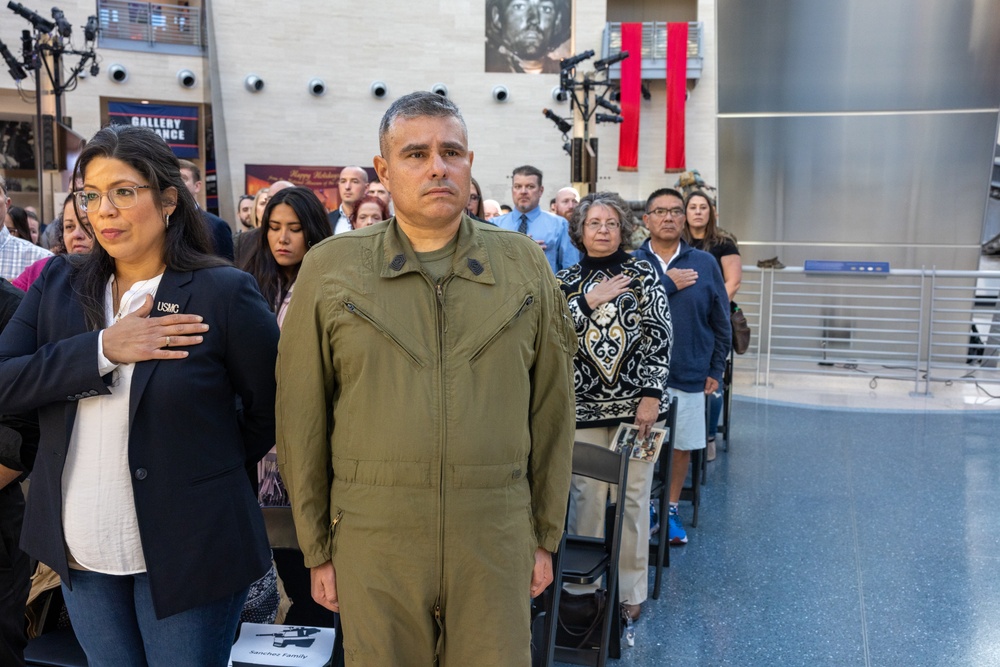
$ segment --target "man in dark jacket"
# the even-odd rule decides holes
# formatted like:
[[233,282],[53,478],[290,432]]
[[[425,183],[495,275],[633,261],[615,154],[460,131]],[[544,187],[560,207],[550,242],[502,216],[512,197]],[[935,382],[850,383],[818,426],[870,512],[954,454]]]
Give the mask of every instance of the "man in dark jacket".
[[731,342],[728,299],[723,278],[714,258],[708,253],[691,248],[682,238],[685,221],[684,203],[680,193],[671,189],[660,189],[649,195],[643,220],[651,236],[634,254],[652,264],[667,292],[673,324],[674,344],[670,373],[667,383],[672,395],[678,398],[677,432],[672,463],[670,496],[669,537],[672,544],[684,544],[688,539],[676,510],[690,462],[691,452],[706,446],[705,397],[720,386]]
[[[230,261],[234,261],[234,250],[232,236],[233,230],[225,220],[211,213],[199,208],[200,213],[212,240],[213,253]],[[187,160],[179,160],[181,175],[188,190],[195,199],[196,203],[203,184],[200,171],[197,165]]]

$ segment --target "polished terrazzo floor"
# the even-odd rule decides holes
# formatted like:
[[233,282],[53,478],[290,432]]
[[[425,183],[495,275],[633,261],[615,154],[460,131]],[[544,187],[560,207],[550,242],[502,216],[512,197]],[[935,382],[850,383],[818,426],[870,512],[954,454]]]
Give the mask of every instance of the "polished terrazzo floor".
[[[650,600],[637,627],[636,643],[615,664],[635,666],[904,667],[1000,666],[1000,401],[974,401],[964,409],[932,408],[901,393],[896,403],[871,396],[850,406],[820,398],[811,405],[795,405],[747,388],[734,402],[732,447],[711,464],[697,528],[689,528],[689,545],[674,549],[660,600]],[[682,506],[682,515],[689,521],[691,508]]]

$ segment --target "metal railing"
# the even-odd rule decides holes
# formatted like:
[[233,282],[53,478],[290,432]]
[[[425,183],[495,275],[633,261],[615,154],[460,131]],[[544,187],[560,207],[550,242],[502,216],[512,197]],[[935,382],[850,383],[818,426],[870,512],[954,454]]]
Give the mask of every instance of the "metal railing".
[[107,40],[129,42],[153,48],[160,44],[204,48],[205,41],[201,7],[193,7],[170,4],[163,4],[117,0],[97,0],[101,43]]
[[744,266],[743,280],[737,299],[752,329],[751,347],[746,355],[737,358],[738,367],[753,372],[755,385],[770,385],[773,372],[821,375],[863,375],[914,382],[914,393],[929,394],[931,382],[1000,383],[1000,307],[995,293],[984,296],[978,282],[983,279],[1000,280],[1000,272],[978,271],[896,270],[881,276],[814,272],[792,267],[781,270],[764,270]]
[[[644,22],[641,54],[642,62],[642,79],[664,79],[666,75],[667,22]],[[702,47],[702,22],[688,22],[687,60],[687,78],[692,79],[700,78],[703,64]],[[602,46],[602,59],[621,53],[621,22],[608,22],[605,28]],[[613,80],[621,77],[621,65],[617,64],[609,68],[609,75]]]

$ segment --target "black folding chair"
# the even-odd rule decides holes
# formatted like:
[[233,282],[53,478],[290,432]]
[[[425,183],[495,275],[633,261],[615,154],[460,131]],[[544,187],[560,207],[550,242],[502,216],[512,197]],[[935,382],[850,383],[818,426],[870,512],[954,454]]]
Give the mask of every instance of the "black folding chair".
[[[41,610],[39,614],[40,635],[29,640],[24,651],[25,663],[27,667],[87,667],[88,662],[85,654],[76,637],[72,627],[58,627],[60,614],[64,603],[61,585],[43,593],[44,600],[41,604]],[[20,484],[26,499],[28,495],[30,480],[26,480]],[[35,572],[37,562],[31,558],[31,572]]]
[[655,569],[655,580],[652,598],[658,600],[661,587],[662,571],[664,567],[669,567],[669,501],[671,465],[676,432],[677,398],[673,397],[670,402],[665,427],[667,434],[657,461],[651,493],[651,499],[657,500],[660,523],[656,533],[650,535],[650,563]]
[[568,583],[586,585],[604,580],[607,593],[604,617],[601,621],[599,644],[594,648],[574,648],[555,645],[555,659],[560,662],[604,667],[609,656],[616,659],[621,656],[621,615],[619,611],[618,567],[630,447],[626,447],[621,454],[608,448],[576,441],[573,453],[573,473],[618,486],[615,503],[607,507],[604,538],[567,535],[564,544],[560,577],[556,580],[559,585]]
[[724,451],[728,452],[730,447],[731,431],[732,389],[734,356],[734,352],[731,347],[723,378],[724,387],[722,417],[717,429],[718,434],[725,443]]
[[[706,485],[707,481],[708,466],[707,449],[703,453],[703,455],[700,460],[700,482],[702,486]],[[711,397],[706,394],[705,405],[705,413],[706,435],[707,437],[711,432],[711,422],[710,418],[711,414]]]
[[691,451],[690,466],[690,485],[683,488],[680,496],[680,500],[692,502],[693,514],[691,525],[693,527],[697,527],[700,504],[702,472],[704,463],[705,449],[704,448]]
[[551,667],[554,661],[555,641],[558,625],[557,612],[562,589],[560,583],[562,568],[562,557],[565,551],[566,535],[564,533],[557,552],[552,554],[553,582],[544,592],[532,601],[531,611],[532,633],[532,667]]
[[48,596],[43,613],[43,633],[27,642],[24,653],[26,667],[87,667],[88,663],[84,652],[78,641],[72,628],[55,629],[57,619],[63,600],[60,587],[44,593]]

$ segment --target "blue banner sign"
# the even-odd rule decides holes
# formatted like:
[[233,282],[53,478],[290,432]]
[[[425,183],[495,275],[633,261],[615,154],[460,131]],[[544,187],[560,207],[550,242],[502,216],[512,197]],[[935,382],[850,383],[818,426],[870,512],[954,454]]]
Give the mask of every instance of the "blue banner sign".
[[193,106],[146,104],[127,102],[108,102],[110,124],[129,125],[149,128],[164,138],[178,158],[195,159],[199,157],[198,138],[198,108]]

